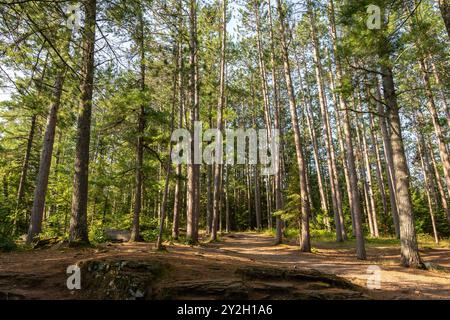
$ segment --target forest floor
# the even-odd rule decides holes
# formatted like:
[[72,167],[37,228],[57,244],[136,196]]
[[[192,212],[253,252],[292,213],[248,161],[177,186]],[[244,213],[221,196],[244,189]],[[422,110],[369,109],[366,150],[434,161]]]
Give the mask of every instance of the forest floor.
[[[0,253],[0,299],[77,299],[89,297],[81,294],[83,290],[71,291],[66,288],[67,270],[67,266],[85,261],[145,261],[149,259],[170,265],[170,275],[162,281],[165,287],[177,288],[177,294],[171,297],[182,299],[221,298],[215,294],[220,291],[217,287],[239,286],[236,270],[243,267],[280,268],[287,270],[316,270],[341,277],[362,288],[365,297],[379,299],[450,299],[450,248],[438,247],[433,248],[427,247],[421,249],[421,254],[424,261],[441,266],[442,270],[423,270],[409,269],[399,266],[399,245],[382,245],[375,243],[367,245],[368,260],[359,262],[355,257],[355,249],[351,243],[313,242],[313,253],[301,253],[295,243],[274,246],[272,236],[255,233],[233,233],[222,237],[221,241],[212,243],[205,242],[197,246],[191,246],[174,243],[166,243],[167,252],[156,252],[150,243],[126,243],[104,244],[90,248],[80,249],[57,246],[49,248]],[[267,298],[292,298],[281,293],[292,289],[289,281],[274,280],[277,284],[265,282],[263,289],[275,288],[280,292],[277,296],[265,295],[248,295],[250,299]],[[367,290],[368,266],[377,265],[381,270],[381,287],[377,290]],[[347,293],[336,290],[332,298],[346,298]],[[296,297],[328,298],[331,296],[297,295]],[[320,290],[309,284],[308,292]],[[199,287],[203,288],[202,293],[192,294]],[[261,288],[262,284],[254,282],[252,286]],[[98,298],[98,295],[90,295],[89,298]],[[184,286],[185,290],[180,290],[180,286]]]

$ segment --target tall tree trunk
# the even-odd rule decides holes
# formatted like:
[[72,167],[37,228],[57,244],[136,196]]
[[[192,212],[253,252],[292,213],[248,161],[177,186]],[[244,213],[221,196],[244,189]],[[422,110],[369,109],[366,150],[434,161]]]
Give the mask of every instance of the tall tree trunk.
[[[142,200],[143,178],[143,169],[144,147],[144,140],[146,121],[146,114],[145,105],[141,105],[138,120],[136,149],[135,186],[135,195],[134,210],[131,235],[130,240],[132,242],[140,240],[140,217],[142,209]],[[145,36],[143,15],[142,8],[140,8],[139,17],[139,32],[140,62],[140,89],[143,94],[146,89],[145,78],[146,80],[146,73],[144,39]]]
[[[312,98],[309,84],[307,80],[307,68],[305,63],[303,63],[303,69],[305,73],[305,80],[301,75],[301,69],[297,58],[297,64],[298,72],[302,89],[305,90],[307,98],[302,99],[305,106],[306,119],[308,130],[310,136],[313,149],[313,154],[315,167],[317,172],[319,192],[321,205],[321,209],[324,216],[324,223],[327,229],[327,230],[331,230],[330,222],[328,216],[328,204],[322,175],[322,171],[320,163],[319,148],[319,144],[316,133],[311,101]],[[303,94],[302,97],[306,97]],[[302,84],[305,83],[305,86]]]
[[[353,214],[355,231],[357,252],[357,259],[366,260],[366,255],[364,239],[364,235],[362,227],[362,219],[360,199],[358,188],[358,180],[355,162],[349,112],[346,99],[344,98],[343,94],[339,94],[339,104],[342,111],[343,109],[343,118],[344,130],[347,164],[349,172],[350,183],[352,191],[351,196],[352,200],[351,202],[354,207],[350,210]],[[333,44],[333,49],[336,61],[337,81],[341,88],[343,84],[343,73],[337,47],[337,36],[335,18],[334,5],[333,0],[329,0],[329,4],[330,14],[329,12],[330,26],[330,31]]]
[[251,185],[251,181],[250,177],[251,175],[250,168],[250,164],[246,164],[244,170],[245,170],[246,188],[247,203],[248,213],[248,230],[252,230],[252,212],[251,189],[252,191]]
[[[227,20],[227,0],[222,0],[222,11],[221,34],[221,47],[220,72],[219,99],[217,109],[217,129],[221,134],[223,130],[223,113],[225,98],[225,84],[226,52],[227,34],[226,30]],[[221,175],[222,165],[218,160],[222,157],[222,140],[217,141],[219,155],[215,155],[214,176],[214,188],[213,219],[211,236],[211,240],[217,240],[217,232],[219,220],[219,212],[221,205],[220,199],[222,183]]]
[[[182,165],[178,164],[176,167],[176,181],[174,193],[174,205],[173,212],[172,233],[172,237],[176,240],[179,236],[179,223],[181,212],[182,183]],[[183,40],[181,35],[178,41],[178,109],[178,128],[183,128],[184,104],[184,90],[183,71],[184,67],[183,50]],[[182,0],[178,4],[178,11],[179,17],[178,26],[181,31],[183,27],[183,19],[181,15],[182,11]]]
[[332,69],[331,58],[327,49],[328,58],[330,62],[330,67],[329,76],[333,102],[335,118],[336,120],[337,134],[340,151],[341,160],[344,170],[344,174],[349,203],[350,207],[350,211],[352,223],[353,235],[356,236],[355,230],[354,215],[351,208],[354,208],[353,200],[351,194],[352,193],[350,181],[350,176],[347,164],[345,153],[345,149],[344,142],[342,136],[341,121],[340,112],[339,110],[337,93],[335,92],[336,88]]
[[[369,217],[372,223],[373,232],[372,237],[379,237],[378,223],[376,215],[376,207],[374,194],[372,177],[370,160],[369,159],[369,149],[366,137],[366,127],[364,121],[364,117],[361,117],[360,131],[361,131],[363,159],[364,163],[366,180],[365,178],[366,189],[368,197],[368,210]],[[361,105],[362,101],[360,100],[360,110],[362,113],[362,107]]]
[[[166,174],[163,195],[161,206],[160,221],[159,227],[159,231],[156,243],[156,250],[162,250],[162,245],[164,226],[166,219],[166,211],[169,192],[170,175],[172,171],[171,158],[172,151],[173,149],[172,142],[169,142],[168,154],[169,156],[165,168]],[[179,51],[178,49],[175,59],[175,63],[176,67],[173,76],[173,82],[172,105],[170,125],[170,134],[172,135],[175,125],[175,115],[177,99],[177,83],[178,69],[180,69],[178,55]]]
[[423,136],[419,133],[420,139],[418,145],[418,149],[420,160],[423,176],[424,178],[425,190],[427,197],[427,199],[432,226],[434,239],[436,244],[439,244],[439,239],[435,220],[434,211],[434,207],[431,195],[431,193],[434,193],[434,188],[431,184],[431,181],[428,170],[429,166],[428,161],[426,166],[425,162],[426,160],[423,158],[427,158]]
[[390,207],[394,225],[395,234],[398,239],[400,238],[400,226],[396,190],[396,176],[394,167],[393,156],[393,151],[391,142],[390,137],[390,131],[387,125],[387,121],[390,117],[390,111],[388,108],[386,111],[384,106],[381,102],[381,96],[379,84],[378,79],[376,79],[375,90],[375,95],[377,107],[377,111],[379,115],[379,123],[381,130],[383,141],[383,146],[385,157],[386,162],[387,178],[389,191],[390,203]]
[[435,158],[434,152],[432,147],[429,141],[427,139],[427,148],[430,154],[430,158],[432,163],[434,173],[436,181],[436,185],[437,185],[441,200],[441,204],[445,214],[446,214],[447,220],[450,224],[450,213],[447,200],[446,194],[441,181],[441,176],[438,169]]
[[95,29],[96,27],[96,0],[85,0],[85,24],[83,36],[83,57],[81,77],[81,99],[80,103],[78,121],[76,145],[75,168],[70,226],[69,237],[69,242],[74,243],[88,243],[87,216],[88,192],[89,147],[90,141],[93,86],[94,76]]
[[65,68],[58,73],[54,89],[54,99],[48,116],[40,162],[38,176],[34,196],[33,206],[31,212],[31,220],[27,237],[27,243],[31,243],[36,235],[37,235],[41,232],[43,213],[44,213],[45,201],[47,190],[54,144],[57,120],[57,116],[60,105],[62,91],[65,73]]
[[342,207],[342,198],[338,178],[334,147],[329,119],[328,106],[327,100],[324,89],[323,74],[323,70],[320,55],[319,43],[317,34],[316,23],[311,1],[308,0],[307,4],[310,21],[312,41],[314,54],[314,61],[317,87],[318,87],[319,102],[322,116],[323,131],[327,153],[327,159],[332,197],[336,231],[336,240],[339,242],[344,241],[346,237]]
[[370,136],[374,147],[374,151],[376,156],[376,168],[375,172],[376,172],[377,183],[379,188],[380,194],[383,210],[384,217],[388,216],[388,210],[384,179],[382,173],[383,171],[380,153],[379,150],[380,150],[377,136],[375,130],[375,122],[372,113],[369,114],[370,120]]
[[36,129],[36,125],[37,115],[33,114],[31,118],[31,123],[29,132],[27,140],[27,145],[24,158],[23,160],[22,167],[19,184],[18,189],[16,204],[16,211],[13,224],[13,233],[16,233],[17,226],[18,220],[18,214],[22,204],[25,193],[26,180],[28,175],[29,163],[31,155],[31,151],[35,134]]
[[[275,43],[273,29],[273,24],[271,4],[271,0],[268,0],[268,13],[269,21],[270,41],[272,73],[273,90],[274,102],[275,106],[274,111],[274,129],[279,131],[280,135],[280,143],[283,144],[282,140],[280,118],[281,109],[279,95],[278,96],[279,88],[278,79],[276,71],[275,48]],[[274,178],[275,211],[281,210],[284,205],[284,201],[282,191],[282,184],[283,176],[281,151],[282,147],[278,150],[276,165],[278,166],[276,174]],[[278,244],[282,243],[282,230],[283,224],[281,219],[278,215],[276,218],[276,237],[275,242]],[[272,227],[272,219],[270,215],[271,209],[271,205],[269,205],[269,210],[268,217],[270,230]]]
[[390,110],[389,123],[391,129],[390,133],[390,137],[392,148],[394,170],[396,174],[395,185],[398,204],[398,210],[400,226],[401,254],[401,265],[408,267],[423,267],[423,263],[419,255],[418,247],[414,222],[413,208],[409,191],[410,183],[409,172],[406,159],[399,113],[399,110],[392,71],[389,67],[382,65],[381,67],[385,102]]
[[446,115],[446,119],[448,128],[450,128],[450,105],[448,101],[448,96],[445,90],[445,88],[441,80],[441,77],[437,68],[436,65],[431,57],[429,57],[428,61],[430,62],[435,80],[437,86],[438,86],[441,99],[443,105],[443,109],[445,110]]
[[258,165],[254,165],[255,174],[254,175],[255,195],[254,201],[255,205],[256,226],[256,227],[259,232],[262,228],[261,204],[261,200],[260,181],[259,169]]
[[[190,56],[189,60],[190,66],[189,89],[190,111],[190,125],[191,133],[193,136],[194,130],[194,125],[198,118],[198,109],[199,105],[198,94],[198,52],[197,47],[198,43],[197,36],[197,0],[190,0],[189,5],[189,44]],[[192,140],[191,147],[191,160],[187,167],[187,210],[186,214],[187,230],[186,235],[187,241],[194,244],[198,242],[199,202],[198,204],[199,194],[199,165],[195,163],[194,151],[198,146],[195,145],[195,139]]]
[[228,233],[231,231],[230,216],[230,212],[229,193],[229,166],[225,164],[224,168],[225,174],[225,232]]
[[439,121],[438,113],[436,107],[428,73],[424,59],[420,59],[419,63],[425,87],[425,92],[428,100],[427,105],[429,111],[431,115],[432,121],[434,128],[438,144],[438,147],[443,167],[444,174],[447,187],[447,190],[450,190],[450,161],[449,154],[445,140],[445,135]]
[[306,181],[306,168],[303,153],[300,130],[298,124],[296,99],[291,76],[291,70],[289,58],[288,47],[286,36],[285,8],[284,8],[281,0],[277,0],[277,6],[279,18],[282,58],[283,62],[285,79],[289,101],[289,106],[295,143],[297,163],[299,172],[300,192],[301,214],[301,233],[300,250],[303,252],[310,252],[311,250],[309,225],[310,209],[310,204],[308,200]]

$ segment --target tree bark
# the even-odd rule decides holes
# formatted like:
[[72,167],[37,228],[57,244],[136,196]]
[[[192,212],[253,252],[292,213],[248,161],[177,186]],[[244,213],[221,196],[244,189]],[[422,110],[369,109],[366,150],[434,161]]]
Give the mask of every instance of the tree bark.
[[428,73],[424,59],[419,59],[419,63],[425,87],[425,92],[428,100],[427,105],[429,111],[431,115],[432,121],[436,136],[438,144],[439,153],[441,158],[447,189],[450,190],[450,163],[449,154],[445,140],[445,135],[439,121],[438,113],[436,107]]
[[[190,109],[190,126],[192,136],[194,132],[194,124],[198,117],[198,109],[199,105],[198,94],[198,52],[197,47],[198,43],[197,34],[197,0],[190,0],[189,5],[189,44],[190,56],[189,60],[190,66],[189,89]],[[199,195],[199,165],[195,164],[194,153],[195,147],[196,149],[194,138],[191,144],[191,160],[187,167],[187,220],[186,218],[187,228],[186,236],[188,242],[194,244],[198,242],[199,202],[198,203]]]
[[[305,63],[303,63],[303,69],[305,73],[305,81],[302,76],[298,59],[297,58],[297,64],[300,81],[300,85],[303,90],[305,90],[307,98],[304,98],[303,101],[305,105],[306,120],[311,141],[313,149],[313,154],[315,167],[317,172],[319,192],[321,204],[321,209],[324,216],[324,223],[327,229],[327,230],[331,230],[330,222],[328,218],[328,205],[322,174],[322,169],[320,163],[319,148],[319,144],[316,133],[314,120],[311,103],[312,98],[309,85],[307,81],[307,68]],[[305,86],[302,84],[305,83]]]
[[[145,105],[141,104],[138,118],[137,139],[136,143],[135,182],[135,195],[134,210],[130,242],[140,241],[140,217],[142,209],[143,170],[144,148],[144,140],[146,121],[146,114]],[[144,39],[145,36],[143,15],[142,8],[140,8],[139,17],[139,36],[138,38],[140,50],[140,89],[143,94],[146,89],[145,78],[146,80],[146,73]]]
[[441,204],[448,221],[450,224],[450,211],[449,211],[447,199],[446,194],[441,181],[441,176],[438,169],[435,158],[434,152],[432,147],[429,141],[427,141],[427,148],[429,152],[430,156],[436,181],[436,185],[437,185],[441,200]]
[[89,243],[87,225],[88,184],[89,154],[91,117],[94,74],[95,31],[96,25],[96,0],[85,0],[85,24],[83,38],[83,57],[81,77],[81,97],[78,120],[76,144],[75,169],[73,188],[72,206],[70,223],[69,240],[70,243]]
[[400,229],[398,207],[397,203],[396,186],[396,181],[394,165],[393,158],[393,151],[391,142],[390,137],[390,131],[386,123],[390,116],[390,109],[385,110],[385,108],[381,102],[381,96],[379,84],[378,79],[376,79],[375,90],[375,95],[377,107],[377,111],[379,115],[379,123],[381,130],[383,141],[383,146],[385,157],[386,162],[387,178],[389,191],[390,203],[390,207],[394,225],[395,234],[398,239],[400,239]]
[[[225,81],[226,55],[227,31],[226,27],[227,23],[227,0],[222,0],[222,12],[221,35],[221,47],[220,70],[219,100],[217,110],[217,129],[221,134],[223,130],[223,113],[225,98]],[[222,165],[219,161],[218,157],[222,157],[222,142],[220,139],[218,142],[219,156],[215,155],[214,175],[213,218],[212,225],[211,240],[217,240],[217,232],[219,220],[219,212],[221,205],[220,199],[222,183],[221,175]]]
[[[168,153],[169,156],[165,168],[166,173],[165,182],[161,207],[159,231],[156,243],[156,250],[162,250],[162,244],[164,228],[164,225],[166,217],[166,210],[168,198],[169,190],[170,177],[172,170],[171,160],[171,156],[173,148],[172,142],[170,140],[169,144]],[[172,105],[170,125],[170,134],[172,135],[175,125],[175,114],[176,108],[177,82],[178,70],[180,66],[178,64],[179,61],[177,56],[179,52],[178,50],[175,58],[175,62],[176,66],[175,71],[173,77],[173,84]]]
[[308,12],[310,20],[311,32],[314,55],[314,61],[317,87],[318,87],[319,102],[321,111],[322,119],[323,131],[328,158],[327,159],[332,196],[334,216],[336,232],[336,240],[339,242],[346,240],[346,236],[342,208],[342,197],[338,180],[334,146],[333,142],[331,129],[329,121],[328,104],[324,89],[323,74],[323,70],[320,55],[319,43],[317,34],[316,23],[311,1],[307,0]]
[[375,123],[373,115],[371,113],[369,114],[370,120],[370,135],[374,148],[376,159],[376,166],[375,170],[376,174],[377,182],[379,188],[380,194],[383,210],[384,218],[388,215],[387,199],[386,195],[384,179],[382,174],[383,170],[380,153],[379,151],[380,149],[375,129]]
[[16,210],[13,225],[13,234],[15,234],[17,229],[18,217],[19,211],[22,204],[25,193],[26,180],[28,175],[29,163],[31,155],[31,151],[35,134],[36,129],[36,125],[37,115],[33,114],[31,118],[31,123],[29,132],[27,140],[27,145],[22,167],[19,184],[18,189],[16,204]]
[[427,199],[432,226],[434,239],[436,244],[440,243],[439,242],[439,238],[436,225],[434,213],[434,207],[431,195],[434,191],[432,184],[431,186],[431,181],[428,169],[429,165],[427,160],[427,167],[425,163],[426,160],[423,158],[427,158],[426,151],[424,150],[425,146],[423,136],[419,134],[420,138],[418,145],[418,149],[420,160],[424,181],[426,196],[427,194]]
[[[351,196],[352,200],[351,202],[354,206],[351,210],[353,213],[354,224],[356,240],[357,258],[362,260],[366,260],[366,255],[362,223],[361,202],[358,188],[358,180],[355,162],[349,112],[346,99],[344,98],[343,94],[339,94],[339,101],[340,109],[343,110],[343,118],[345,143],[347,164],[349,172],[350,183],[352,191]],[[338,41],[337,36],[335,18],[335,13],[333,0],[329,0],[329,7],[330,31],[333,44],[333,50],[336,58],[336,66],[337,82],[341,88],[343,84],[343,72],[339,55],[338,56],[337,41]]]
[[393,168],[396,174],[395,185],[398,204],[398,208],[400,227],[401,253],[401,265],[408,267],[423,267],[423,263],[419,254],[415,228],[413,211],[411,199],[409,191],[410,183],[409,172],[406,159],[403,141],[401,124],[400,121],[399,110],[392,71],[389,67],[382,65],[381,67],[384,93],[384,97],[390,111],[389,119],[390,131],[390,138],[392,146],[393,156]]
[[[282,140],[280,118],[281,109],[279,95],[278,96],[279,88],[278,79],[276,71],[275,54],[275,43],[273,29],[273,24],[271,4],[271,0],[268,0],[268,14],[269,20],[270,42],[272,71],[273,92],[275,108],[274,109],[274,129],[279,131],[280,135],[280,144],[283,144]],[[277,211],[282,209],[284,205],[284,201],[282,191],[282,184],[283,176],[281,150],[282,150],[282,146],[280,146],[278,155],[276,155],[278,160],[276,164],[278,166],[276,176],[275,174],[274,181],[275,209]],[[281,218],[277,216],[276,219],[276,237],[275,241],[278,245],[282,243],[282,230],[283,224]],[[268,217],[269,221],[269,228],[272,229],[272,219],[270,214],[271,208],[271,201],[270,201]]]
[[311,250],[309,225],[310,209],[310,204],[308,200],[306,181],[306,167],[304,159],[303,152],[300,130],[299,129],[296,109],[297,107],[291,75],[291,70],[286,35],[285,8],[283,8],[282,0],[277,0],[277,6],[279,18],[282,57],[284,70],[285,79],[289,101],[289,106],[291,117],[292,127],[294,131],[294,137],[296,152],[297,163],[299,172],[300,192],[301,220],[301,233],[300,250],[303,252],[310,252]]
[[34,196],[33,206],[31,212],[31,220],[27,236],[27,243],[30,244],[37,235],[41,232],[43,215],[50,171],[54,144],[57,121],[57,115],[59,110],[65,74],[65,68],[58,73],[54,89],[54,100],[48,116],[40,162],[38,176]]

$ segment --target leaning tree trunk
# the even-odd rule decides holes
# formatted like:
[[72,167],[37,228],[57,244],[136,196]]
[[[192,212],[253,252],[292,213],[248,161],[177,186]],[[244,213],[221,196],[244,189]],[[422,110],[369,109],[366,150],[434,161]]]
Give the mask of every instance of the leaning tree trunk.
[[74,243],[89,243],[88,235],[87,222],[88,186],[89,152],[91,125],[92,102],[94,73],[95,31],[96,25],[96,0],[86,0],[85,5],[85,24],[83,36],[83,56],[81,78],[81,97],[78,120],[75,159],[75,168],[72,203],[69,237],[69,242]]
[[16,211],[13,224],[13,232],[15,235],[17,229],[18,217],[19,210],[22,205],[23,200],[25,193],[26,180],[28,174],[29,164],[34,137],[36,129],[36,125],[37,115],[33,114],[31,118],[31,123],[29,132],[27,140],[27,145],[23,162],[22,167],[20,178],[16,203]]
[[300,192],[301,214],[301,237],[300,250],[303,252],[310,252],[311,250],[309,225],[310,209],[310,204],[308,200],[306,180],[306,167],[304,159],[303,152],[300,130],[298,124],[296,99],[292,81],[291,72],[286,34],[285,9],[282,4],[282,0],[277,0],[277,6],[280,23],[281,52],[282,56],[286,86],[289,100],[289,107],[291,116],[292,126],[294,133],[294,137],[296,152],[297,163],[299,172]]
[[41,232],[44,209],[50,171],[54,144],[57,120],[57,116],[60,105],[65,73],[65,68],[64,68],[58,73],[54,89],[54,100],[49,113],[44,138],[43,149],[42,149],[38,176],[34,196],[33,206],[31,212],[31,220],[27,236],[27,243],[31,243],[35,237]]

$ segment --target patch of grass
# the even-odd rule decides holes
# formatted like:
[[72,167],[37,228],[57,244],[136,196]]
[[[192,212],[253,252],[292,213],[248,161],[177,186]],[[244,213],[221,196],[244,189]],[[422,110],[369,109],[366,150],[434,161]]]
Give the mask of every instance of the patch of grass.
[[264,229],[262,232],[262,234],[267,235],[265,236],[275,237],[276,233],[276,230],[274,229]]
[[448,238],[440,239],[439,244],[435,243],[434,237],[428,234],[418,234],[417,237],[420,249],[431,248],[450,248],[450,238]]
[[379,238],[366,238],[366,244],[376,246],[393,246],[400,245],[400,240],[397,239],[393,237],[381,237]]

